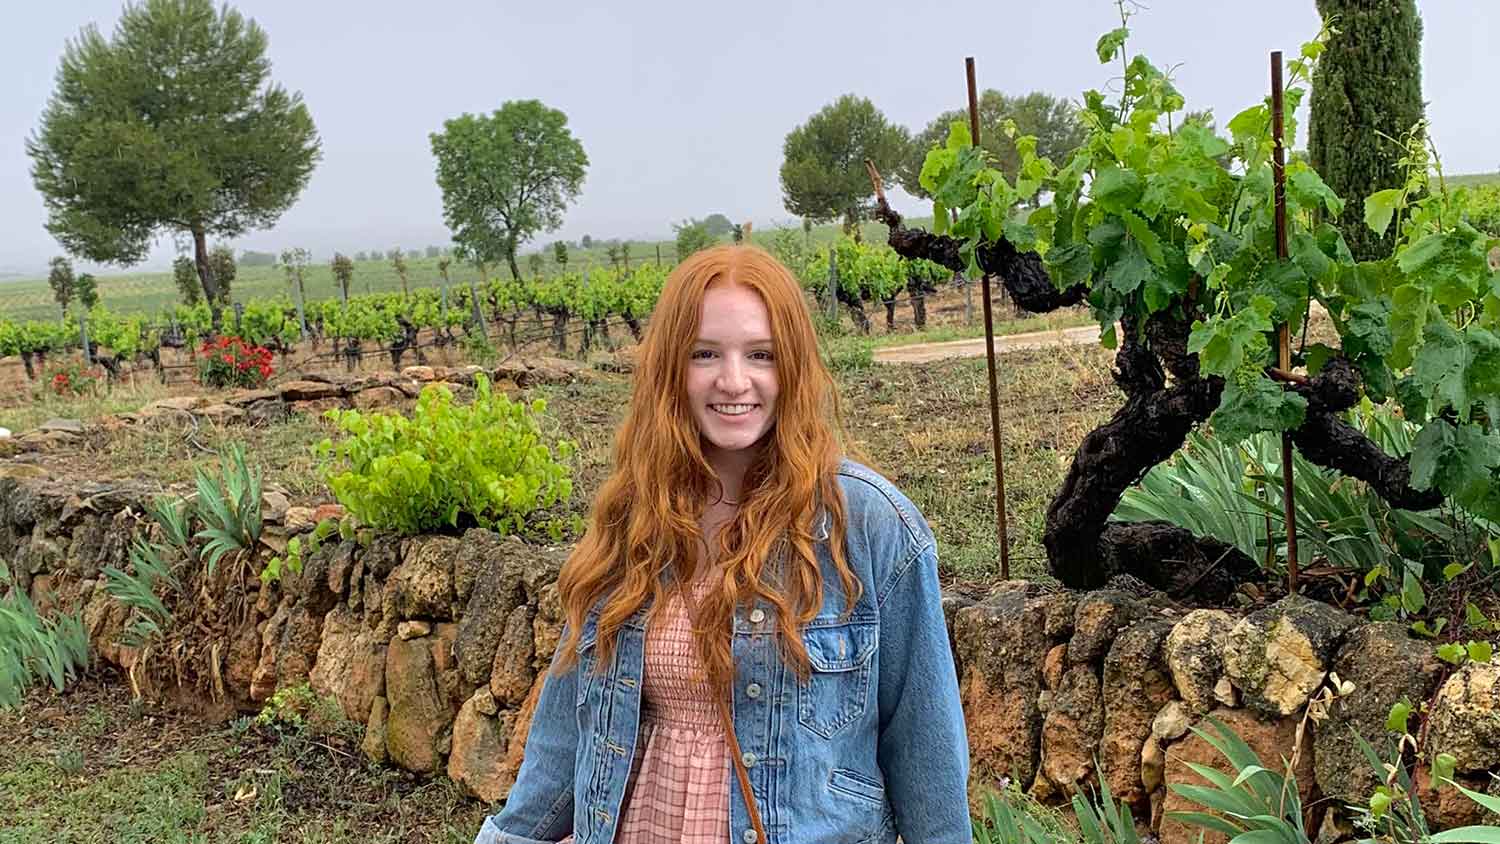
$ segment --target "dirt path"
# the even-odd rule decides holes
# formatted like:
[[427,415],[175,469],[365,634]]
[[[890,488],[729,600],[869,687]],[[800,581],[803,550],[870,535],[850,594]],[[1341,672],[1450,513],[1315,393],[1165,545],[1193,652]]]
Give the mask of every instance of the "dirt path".
[[[920,363],[949,358],[981,357],[985,354],[984,337],[970,339],[889,347],[874,351],[874,360],[878,363]],[[1073,345],[1094,344],[1099,341],[1100,329],[1095,325],[1009,335],[995,338],[994,347],[997,354],[1012,351],[1026,350],[1058,345]]]

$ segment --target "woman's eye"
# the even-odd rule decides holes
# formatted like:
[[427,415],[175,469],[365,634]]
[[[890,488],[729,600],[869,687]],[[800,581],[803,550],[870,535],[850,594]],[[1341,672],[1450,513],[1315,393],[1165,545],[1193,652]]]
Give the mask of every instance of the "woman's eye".
[[752,353],[750,357],[755,360],[764,361],[774,361],[774,354],[768,351],[757,351]]
[[695,350],[691,355],[691,359],[696,360],[708,359],[713,356],[713,351],[701,349],[699,350]]

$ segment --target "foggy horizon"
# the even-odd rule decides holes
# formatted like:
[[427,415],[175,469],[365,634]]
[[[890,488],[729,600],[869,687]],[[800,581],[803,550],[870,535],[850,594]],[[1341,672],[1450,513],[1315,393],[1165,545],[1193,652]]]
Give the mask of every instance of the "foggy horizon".
[[[925,8],[763,3],[737,19],[711,22],[702,6],[676,2],[633,4],[508,4],[481,9],[443,0],[417,5],[382,0],[362,5],[249,0],[231,4],[266,29],[273,82],[302,94],[322,140],[322,160],[298,200],[274,227],[231,240],[236,250],[273,252],[300,245],[324,261],[333,253],[450,245],[427,135],[461,113],[491,113],[507,100],[535,99],[564,112],[590,160],[582,192],[557,231],[541,234],[525,251],[555,240],[669,240],[674,222],[719,213],[760,228],[797,219],[782,207],[778,174],[785,134],[845,92],[867,97],[893,122],[918,132],[940,112],[964,103],[963,57],[975,56],[980,87],[1017,95],[1036,90],[1076,101],[1083,89],[1108,87],[1119,67],[1099,65],[1093,47],[1099,35],[1120,24],[1112,1],[1064,0],[1037,9],[939,2]],[[1212,4],[1161,0],[1132,19],[1129,49],[1172,71],[1189,110],[1212,109],[1220,125],[1267,93],[1269,51],[1295,52],[1320,26],[1312,0],[1273,0],[1242,16]],[[49,257],[65,253],[45,229],[45,208],[32,183],[24,142],[36,129],[66,43],[92,22],[109,38],[123,5],[119,0],[75,0],[17,11],[0,65],[12,83],[0,101],[0,278],[43,275]],[[1449,174],[1500,170],[1491,81],[1500,77],[1500,9],[1491,4],[1418,3],[1423,16],[1423,92],[1434,139]],[[106,266],[104,274],[167,268],[176,252],[171,237],[162,237],[146,261],[131,267]],[[892,202],[904,213],[923,214],[926,206],[895,190]]]

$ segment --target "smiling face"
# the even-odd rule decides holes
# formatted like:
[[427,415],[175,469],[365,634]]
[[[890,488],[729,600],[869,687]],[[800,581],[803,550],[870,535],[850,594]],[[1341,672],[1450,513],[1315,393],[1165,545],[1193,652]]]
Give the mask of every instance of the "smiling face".
[[768,310],[759,295],[749,288],[735,283],[714,282],[705,291],[701,309],[699,330],[690,352],[686,376],[686,392],[708,458],[717,468],[726,464],[744,466],[748,461],[736,459],[750,454],[744,450],[758,442],[773,425],[779,388]]

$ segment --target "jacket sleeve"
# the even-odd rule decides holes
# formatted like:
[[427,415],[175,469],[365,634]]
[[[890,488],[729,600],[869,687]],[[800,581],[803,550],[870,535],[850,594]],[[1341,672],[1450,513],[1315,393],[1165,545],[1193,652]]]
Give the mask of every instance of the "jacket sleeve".
[[912,844],[969,844],[973,836],[968,810],[967,787],[969,765],[967,739],[956,674],[943,614],[935,548],[929,539],[922,548],[896,563],[885,589],[881,589],[878,692],[880,725],[877,753],[901,839]]
[[536,844],[559,841],[573,831],[574,784],[578,735],[576,701],[579,666],[577,663],[565,673],[548,673],[532,717],[521,767],[515,784],[500,811],[486,819],[473,844]]

